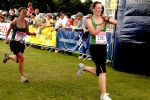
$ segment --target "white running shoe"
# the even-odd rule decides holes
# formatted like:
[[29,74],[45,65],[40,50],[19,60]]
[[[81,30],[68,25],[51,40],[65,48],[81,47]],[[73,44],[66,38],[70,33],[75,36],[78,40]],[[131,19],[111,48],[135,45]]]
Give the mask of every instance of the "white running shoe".
[[27,83],[28,81],[27,77],[23,76],[21,76],[21,82],[23,83]]
[[105,95],[101,95],[100,100],[112,100],[108,95],[110,94],[108,93],[103,94]]
[[81,76],[83,73],[83,69],[85,65],[83,63],[79,63],[78,66],[77,76]]

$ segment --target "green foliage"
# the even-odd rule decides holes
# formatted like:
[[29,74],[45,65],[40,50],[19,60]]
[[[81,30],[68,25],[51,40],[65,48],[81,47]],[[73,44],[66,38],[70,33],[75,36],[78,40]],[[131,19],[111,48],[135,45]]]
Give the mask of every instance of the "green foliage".
[[[92,0],[87,0],[83,3],[83,7],[84,7],[82,12],[83,12],[86,14],[92,13],[90,9],[92,2]],[[85,13],[85,12],[86,12],[87,13]]]
[[[47,13],[54,12],[58,12],[62,11],[67,12],[72,12],[70,13],[75,14],[80,11],[81,12],[83,12],[85,14],[90,13],[90,10],[89,10],[91,3],[92,5],[92,0],[87,0],[83,3],[79,0],[5,0],[7,1],[3,0],[0,0],[0,3],[1,9],[8,10],[11,8],[17,8],[17,9],[22,6],[27,7],[28,2],[32,2],[33,4],[33,8],[39,8],[40,12]],[[4,5],[8,4],[7,5],[7,6]]]

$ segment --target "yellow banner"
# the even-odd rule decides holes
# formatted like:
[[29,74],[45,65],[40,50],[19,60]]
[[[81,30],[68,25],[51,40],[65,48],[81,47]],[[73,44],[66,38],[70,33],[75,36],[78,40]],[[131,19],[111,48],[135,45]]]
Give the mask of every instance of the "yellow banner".
[[110,6],[112,9],[116,9],[117,8],[118,0],[111,0]]
[[[44,28],[41,32],[41,34],[37,34],[36,36],[28,36],[27,38],[27,42],[36,44],[40,45],[38,44],[42,45],[51,46],[55,47],[56,45],[56,31],[51,27],[47,27],[49,28]],[[37,33],[38,29],[39,28],[33,28],[33,27],[31,24],[29,27],[29,32],[33,32]]]

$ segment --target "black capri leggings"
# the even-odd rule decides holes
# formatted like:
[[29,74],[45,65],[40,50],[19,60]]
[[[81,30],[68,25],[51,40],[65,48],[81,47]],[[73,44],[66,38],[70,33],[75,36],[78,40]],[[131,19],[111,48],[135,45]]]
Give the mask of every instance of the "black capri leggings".
[[94,62],[96,66],[96,74],[98,77],[100,73],[106,73],[106,66],[105,68],[106,62],[107,49],[107,45],[103,45],[95,44],[94,45],[90,45],[90,53],[91,57]]

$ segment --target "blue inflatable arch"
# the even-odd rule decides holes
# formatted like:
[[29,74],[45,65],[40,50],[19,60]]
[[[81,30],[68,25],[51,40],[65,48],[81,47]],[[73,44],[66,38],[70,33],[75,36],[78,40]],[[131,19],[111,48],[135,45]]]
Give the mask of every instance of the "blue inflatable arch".
[[117,17],[118,23],[116,27],[116,29],[114,33],[114,39],[113,58],[113,67],[118,70],[124,71],[150,75],[150,0],[119,0],[118,3]]

